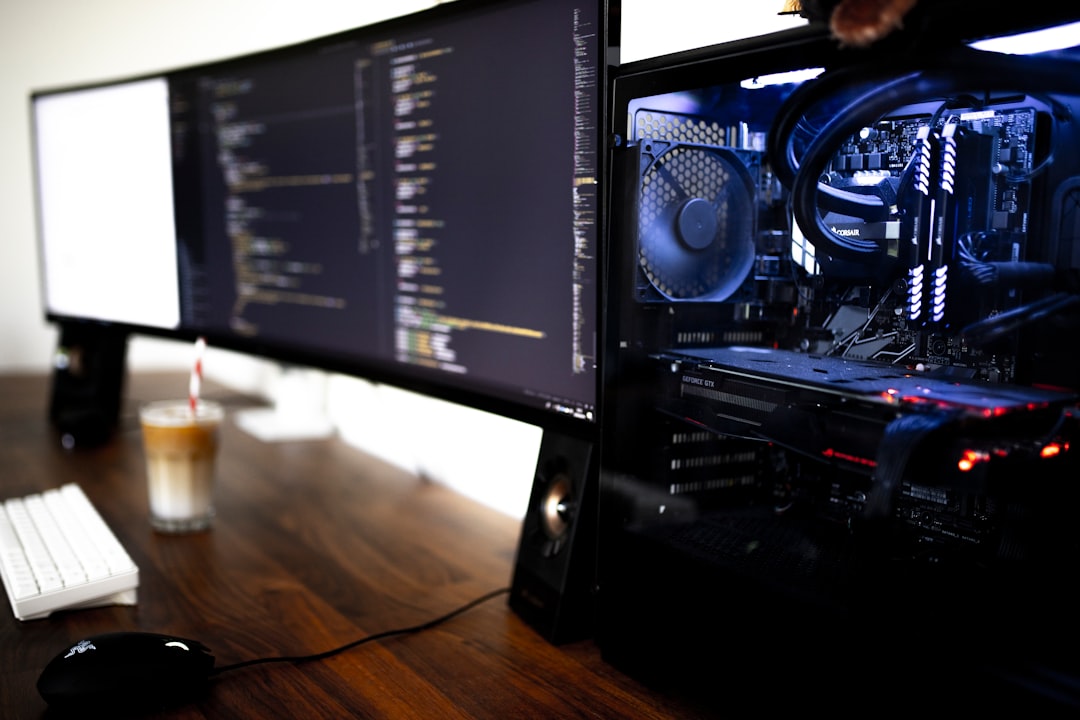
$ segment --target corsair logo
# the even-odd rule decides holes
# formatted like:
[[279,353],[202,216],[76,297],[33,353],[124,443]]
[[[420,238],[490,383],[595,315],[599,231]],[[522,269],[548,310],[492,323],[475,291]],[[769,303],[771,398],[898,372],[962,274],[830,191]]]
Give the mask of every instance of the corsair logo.
[[830,228],[834,234],[844,237],[859,237],[860,233],[860,228],[838,228],[834,226]]

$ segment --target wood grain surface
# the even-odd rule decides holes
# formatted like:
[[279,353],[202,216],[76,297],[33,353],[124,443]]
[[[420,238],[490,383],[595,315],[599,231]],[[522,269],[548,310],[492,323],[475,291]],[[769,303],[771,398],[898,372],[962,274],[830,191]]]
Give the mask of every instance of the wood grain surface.
[[[224,403],[231,414],[223,429],[214,529],[196,535],[168,536],[155,533],[148,524],[146,487],[136,410],[140,403],[186,392],[185,375],[151,373],[128,376],[120,427],[114,439],[100,448],[64,451],[47,420],[49,380],[45,375],[0,376],[0,498],[15,497],[76,481],[84,489],[141,569],[138,605],[77,610],[26,623],[16,620],[5,602],[0,614],[0,716],[6,719],[51,717],[34,684],[47,661],[83,636],[120,630],[169,633],[199,640],[212,649],[219,667],[256,658],[318,653],[373,634],[423,624],[489,592],[505,588],[511,580],[520,522],[372,457],[336,439],[266,444],[246,434],[232,422],[232,412],[259,402],[208,382],[202,393]],[[159,714],[171,718],[704,718],[701,710],[641,685],[604,663],[593,641],[551,646],[510,611],[504,593],[432,629],[364,644],[327,659],[302,663],[272,663],[237,669],[217,676],[203,699]]]

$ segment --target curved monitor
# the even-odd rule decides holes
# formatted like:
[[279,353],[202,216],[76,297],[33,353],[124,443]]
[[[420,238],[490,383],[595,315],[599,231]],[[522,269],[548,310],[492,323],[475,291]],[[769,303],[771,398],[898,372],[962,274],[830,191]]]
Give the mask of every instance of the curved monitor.
[[458,0],[425,11],[288,47],[164,73],[95,85],[34,92],[32,105],[44,305],[48,320],[64,323],[101,323],[140,333],[182,338],[205,337],[211,345],[370,378],[539,424],[594,433],[597,410],[601,213],[609,16],[607,3],[594,0]]

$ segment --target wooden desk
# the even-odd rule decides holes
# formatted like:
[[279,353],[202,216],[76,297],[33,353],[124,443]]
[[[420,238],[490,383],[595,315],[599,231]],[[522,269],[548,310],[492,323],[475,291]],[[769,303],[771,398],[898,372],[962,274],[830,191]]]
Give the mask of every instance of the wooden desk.
[[[57,652],[84,636],[121,629],[170,633],[201,640],[213,650],[218,667],[256,657],[316,653],[371,634],[426,622],[490,591],[510,585],[520,523],[445,488],[424,481],[335,440],[263,444],[228,422],[223,432],[216,528],[203,534],[170,537],[154,533],[147,522],[145,476],[135,409],[141,402],[182,392],[187,378],[172,373],[129,376],[120,431],[112,442],[98,449],[64,452],[46,418],[49,384],[47,376],[0,376],[0,497],[19,496],[74,481],[82,486],[141,569],[137,606],[77,610],[26,623],[15,619],[4,596],[0,619],[0,716],[11,720],[46,716],[46,706],[34,687],[40,671]],[[695,710],[643,687],[603,662],[593,641],[552,647],[518,618],[502,595],[430,631],[368,643],[326,660],[296,665],[272,663],[221,674],[204,699],[163,716],[181,718],[263,718],[420,717],[424,718],[697,717]],[[211,383],[204,392],[234,409],[255,403]]]

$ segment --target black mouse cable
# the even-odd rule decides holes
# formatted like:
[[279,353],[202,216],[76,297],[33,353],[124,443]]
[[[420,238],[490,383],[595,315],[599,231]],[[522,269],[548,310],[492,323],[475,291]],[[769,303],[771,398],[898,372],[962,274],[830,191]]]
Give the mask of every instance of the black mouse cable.
[[399,635],[413,634],[433,628],[481,604],[499,596],[511,592],[508,586],[487,593],[469,602],[446,614],[418,625],[380,632],[316,654],[297,656],[282,656],[257,658],[215,668],[210,673],[211,677],[230,671],[255,665],[281,662],[298,663],[325,659],[369,642],[376,641]]

